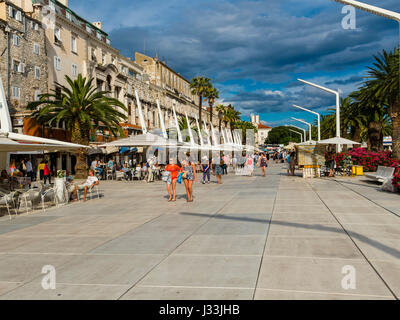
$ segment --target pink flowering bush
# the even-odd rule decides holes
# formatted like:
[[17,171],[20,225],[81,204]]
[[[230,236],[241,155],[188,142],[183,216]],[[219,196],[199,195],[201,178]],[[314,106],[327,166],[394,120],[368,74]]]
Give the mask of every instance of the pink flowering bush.
[[373,172],[377,171],[378,166],[396,167],[396,169],[393,180],[393,184],[400,189],[400,161],[392,158],[392,151],[382,151],[374,153],[364,148],[356,148],[358,149],[353,149],[347,153],[340,153],[336,155],[336,161],[338,165],[343,165],[344,158],[351,156],[352,162],[355,165],[359,165],[364,167],[364,172]]

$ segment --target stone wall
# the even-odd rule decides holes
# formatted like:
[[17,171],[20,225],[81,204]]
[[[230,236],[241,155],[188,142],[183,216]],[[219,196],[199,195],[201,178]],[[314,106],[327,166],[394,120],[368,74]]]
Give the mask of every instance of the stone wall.
[[[41,26],[41,23],[25,15],[23,11],[19,9],[21,13],[21,22],[9,16],[9,3],[1,3],[6,6],[4,7],[6,20],[0,20],[0,54],[3,53],[0,62],[0,73],[3,80],[4,87],[8,100],[10,112],[13,119],[13,127],[23,126],[23,121],[19,120],[24,115],[31,113],[26,108],[29,102],[34,101],[35,97],[35,93],[47,93],[48,71],[44,31]],[[25,67],[19,71],[13,71],[13,61],[17,61]],[[19,88],[20,94],[19,98],[13,96],[13,87]],[[13,39],[14,35],[18,36],[19,40],[18,46],[14,45]],[[40,78],[36,79],[35,70],[36,66],[40,71]],[[39,45],[39,54],[34,53],[34,44]],[[7,33],[9,37],[7,49]]]

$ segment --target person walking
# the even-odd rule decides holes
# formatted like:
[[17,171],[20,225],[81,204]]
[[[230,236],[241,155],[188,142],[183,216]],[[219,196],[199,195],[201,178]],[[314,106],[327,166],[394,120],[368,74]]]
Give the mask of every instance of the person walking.
[[50,169],[48,165],[48,161],[46,160],[45,162],[43,172],[44,170],[44,184],[46,184],[47,179],[50,185],[51,183],[51,173]]
[[267,158],[266,158],[264,153],[261,153],[261,155],[259,159],[259,163],[262,170],[262,174],[265,178],[266,174],[267,160]]
[[290,167],[291,175],[294,176],[295,174],[295,170],[296,158],[296,154],[293,150],[290,155]]
[[33,171],[33,167],[31,161],[28,159],[25,165],[26,166],[27,178],[28,176],[31,180],[31,183],[34,179]]
[[228,173],[227,169],[229,162],[227,157],[223,154],[222,157],[223,163],[222,167],[223,171],[224,172],[222,173],[227,175]]
[[222,184],[223,167],[224,163],[222,156],[218,159],[217,160],[215,166],[215,173],[217,177],[217,182],[218,184]]
[[291,172],[290,158],[290,154],[289,152],[286,156],[285,161],[286,159],[287,167],[287,175],[289,176]]
[[202,183],[205,184],[206,182],[206,177],[208,181],[208,185],[210,182],[210,177],[212,162],[212,160],[209,160],[206,156],[202,159],[204,160],[202,164],[203,176],[203,178]]
[[22,159],[19,165],[19,170],[22,174],[23,177],[27,176],[26,175],[27,169],[25,164],[25,160],[23,159]]
[[169,198],[168,202],[172,202],[171,201],[175,202],[176,200],[176,186],[178,175],[178,173],[183,169],[176,164],[174,159],[172,158],[171,158],[168,165],[167,165],[165,169],[166,171],[164,172],[169,172],[169,175],[165,178],[166,186],[167,184],[167,189],[169,196]]
[[182,163],[184,173],[182,178],[184,179],[187,195],[187,202],[193,202],[193,182],[197,182],[197,177],[195,167],[195,163],[191,160],[190,156],[190,152],[186,153],[186,158]]

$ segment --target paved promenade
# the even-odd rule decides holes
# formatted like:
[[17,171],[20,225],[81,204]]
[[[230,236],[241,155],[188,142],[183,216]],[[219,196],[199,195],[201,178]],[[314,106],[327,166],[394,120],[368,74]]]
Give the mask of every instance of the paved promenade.
[[[324,179],[304,180],[299,177],[287,177],[281,165],[270,165],[267,178],[261,177],[258,169],[255,177],[238,177],[231,174],[223,178],[225,184],[195,185],[194,203],[187,203],[184,197],[184,186],[179,184],[177,203],[168,203],[164,183],[124,182],[101,182],[101,188],[106,197],[24,216],[9,221],[7,216],[0,218],[0,299],[394,299],[400,296],[400,195],[379,192],[375,186],[354,178],[331,180]],[[56,290],[43,290],[41,283],[44,276],[41,272],[44,265],[53,265],[56,270]],[[351,266],[355,272],[355,289],[343,289],[343,266]]]

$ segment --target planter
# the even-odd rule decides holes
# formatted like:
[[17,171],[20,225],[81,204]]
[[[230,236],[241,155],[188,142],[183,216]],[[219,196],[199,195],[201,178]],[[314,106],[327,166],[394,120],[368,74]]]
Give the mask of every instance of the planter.
[[65,203],[67,202],[66,195],[66,186],[65,184],[66,178],[55,178],[56,195],[58,203]]

